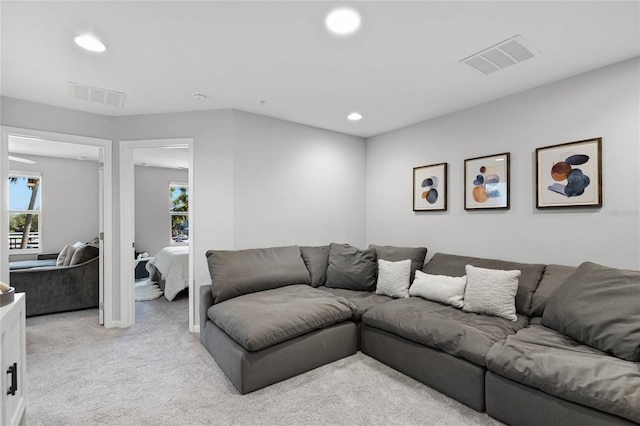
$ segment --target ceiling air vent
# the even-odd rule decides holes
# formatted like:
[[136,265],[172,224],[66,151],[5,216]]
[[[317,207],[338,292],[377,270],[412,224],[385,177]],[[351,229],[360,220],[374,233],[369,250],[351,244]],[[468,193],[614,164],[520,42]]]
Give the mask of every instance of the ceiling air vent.
[[520,36],[514,36],[491,47],[474,54],[460,61],[476,69],[486,75],[510,66],[524,61],[540,54]]
[[70,95],[74,98],[117,107],[123,107],[124,105],[126,94],[124,93],[114,91],[85,85],[73,82],[69,82]]

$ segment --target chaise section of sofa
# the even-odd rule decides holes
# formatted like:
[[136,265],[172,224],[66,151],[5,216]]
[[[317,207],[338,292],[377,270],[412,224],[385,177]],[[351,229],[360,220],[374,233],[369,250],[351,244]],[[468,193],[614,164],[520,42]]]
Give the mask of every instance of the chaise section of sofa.
[[357,351],[357,326],[351,321],[352,305],[347,299],[311,287],[309,273],[297,246],[231,251],[208,251],[207,255],[213,285],[200,287],[201,341],[239,392],[245,394],[353,354]]

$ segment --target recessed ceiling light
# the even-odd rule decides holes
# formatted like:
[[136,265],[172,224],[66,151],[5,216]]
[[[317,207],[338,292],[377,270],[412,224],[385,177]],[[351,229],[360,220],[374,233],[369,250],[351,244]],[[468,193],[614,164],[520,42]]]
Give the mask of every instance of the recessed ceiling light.
[[361,114],[357,112],[352,112],[347,116],[348,120],[353,121],[357,121],[362,119],[363,118],[362,114]]
[[329,13],[326,18],[325,23],[328,29],[333,33],[339,35],[346,35],[354,32],[359,28],[361,21],[359,13],[355,9],[343,7],[334,10]]
[[103,52],[106,50],[106,46],[99,40],[95,36],[88,34],[75,37],[74,42],[79,46],[87,50],[94,52]]

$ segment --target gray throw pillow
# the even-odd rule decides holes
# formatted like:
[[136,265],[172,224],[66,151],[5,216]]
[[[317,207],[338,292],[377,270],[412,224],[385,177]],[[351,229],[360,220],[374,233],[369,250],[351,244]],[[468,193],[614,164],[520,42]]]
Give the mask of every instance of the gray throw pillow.
[[97,247],[85,244],[75,250],[72,257],[69,266],[80,264],[88,261],[98,256],[99,254],[99,250]]
[[377,278],[377,257],[375,249],[362,250],[352,246],[344,244],[331,243],[327,273],[326,287],[366,291],[375,291]]
[[408,247],[382,246],[370,244],[369,247],[375,249],[377,254],[377,258],[388,261],[401,261],[407,259],[411,260],[410,282],[413,283],[415,276],[415,270],[422,270],[427,252],[427,248],[423,247]]
[[612,268],[589,262],[585,262],[579,266],[549,298],[541,321],[543,325],[566,335],[577,341],[628,361],[640,362],[640,272]]
[[215,304],[245,294],[296,284],[310,284],[309,273],[304,263],[298,246],[289,246],[258,249],[251,249],[231,251],[227,250],[210,250],[206,252],[207,261],[212,282],[212,292]]
[[323,246],[312,247],[308,246],[301,246],[300,249],[302,257],[310,275],[310,286],[315,287],[324,286],[326,281],[326,277],[328,265],[329,252],[330,250],[328,245]]

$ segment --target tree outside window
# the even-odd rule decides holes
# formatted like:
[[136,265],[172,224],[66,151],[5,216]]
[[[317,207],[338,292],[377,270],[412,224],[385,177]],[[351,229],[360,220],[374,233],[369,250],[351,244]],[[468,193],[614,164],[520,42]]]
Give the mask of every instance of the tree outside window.
[[41,206],[40,200],[41,184],[41,176],[33,174],[27,174],[15,172],[10,172],[9,179],[9,249],[14,253],[40,252],[42,244],[40,230]]
[[171,245],[187,244],[189,240],[189,189],[187,184],[182,183],[170,182],[170,204],[171,226]]

